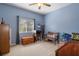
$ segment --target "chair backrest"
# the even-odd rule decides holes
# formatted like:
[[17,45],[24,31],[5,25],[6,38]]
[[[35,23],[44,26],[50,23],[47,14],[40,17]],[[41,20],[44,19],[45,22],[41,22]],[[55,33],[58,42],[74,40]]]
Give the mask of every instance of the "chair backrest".
[[58,32],[48,32],[47,36],[54,38],[58,38],[59,34]]

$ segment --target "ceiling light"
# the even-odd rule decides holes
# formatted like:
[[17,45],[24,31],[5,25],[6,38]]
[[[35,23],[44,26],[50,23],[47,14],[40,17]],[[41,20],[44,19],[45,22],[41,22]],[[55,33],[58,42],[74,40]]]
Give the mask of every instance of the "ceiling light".
[[44,6],[50,7],[51,5],[47,3],[33,3],[28,5],[30,5],[30,6],[34,5],[38,6],[38,9],[42,9],[40,8]]

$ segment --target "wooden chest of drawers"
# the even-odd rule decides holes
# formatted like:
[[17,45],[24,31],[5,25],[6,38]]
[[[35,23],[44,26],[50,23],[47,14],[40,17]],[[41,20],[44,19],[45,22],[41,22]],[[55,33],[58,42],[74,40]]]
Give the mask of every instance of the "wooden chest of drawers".
[[34,37],[32,36],[25,36],[27,37],[22,37],[21,42],[23,45],[33,43],[34,41]]
[[10,33],[10,28],[8,24],[0,24],[0,55],[2,55],[8,53],[10,50],[10,46],[9,42],[10,38],[10,34],[9,31]]

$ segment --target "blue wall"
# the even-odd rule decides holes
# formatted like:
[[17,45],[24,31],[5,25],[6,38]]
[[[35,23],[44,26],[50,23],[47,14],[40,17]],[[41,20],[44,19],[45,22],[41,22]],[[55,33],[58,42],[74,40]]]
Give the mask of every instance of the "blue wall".
[[1,22],[1,17],[3,17],[6,23],[6,24],[10,24],[12,34],[11,32],[11,42],[15,43],[16,39],[16,33],[17,27],[16,29],[17,25],[17,18],[16,17],[17,15],[20,16],[31,18],[35,19],[36,26],[39,22],[40,23],[43,24],[44,20],[44,19],[43,15],[38,14],[25,10],[11,6],[4,4],[0,4],[0,20]]
[[63,8],[53,11],[45,16],[45,31],[47,34],[48,31],[57,32],[65,32],[69,33],[74,32],[79,32],[79,4],[71,4]]
[[[45,19],[44,16],[39,14],[35,13],[29,11],[14,7],[6,5],[7,4],[0,4],[0,20],[1,22],[1,17],[3,17],[6,23],[9,24],[10,24],[11,30],[12,30],[11,37],[11,41],[14,42],[16,41],[16,24],[17,26],[16,17],[17,15],[20,16],[32,18],[35,18],[37,20],[35,21],[36,25],[39,23],[44,24],[44,19],[45,21],[45,30],[46,34],[48,31],[57,32],[66,32],[70,33],[73,32],[79,32],[79,4],[72,4],[60,9],[53,11],[50,13],[46,15],[45,14]],[[24,35],[26,34],[21,34]]]

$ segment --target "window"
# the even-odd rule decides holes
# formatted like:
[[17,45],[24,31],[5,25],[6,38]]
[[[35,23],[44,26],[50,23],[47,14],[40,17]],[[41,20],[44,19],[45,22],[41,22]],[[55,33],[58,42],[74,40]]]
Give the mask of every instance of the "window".
[[19,31],[20,33],[25,32],[30,32],[34,31],[34,20],[33,19],[25,18],[20,17],[19,24]]

